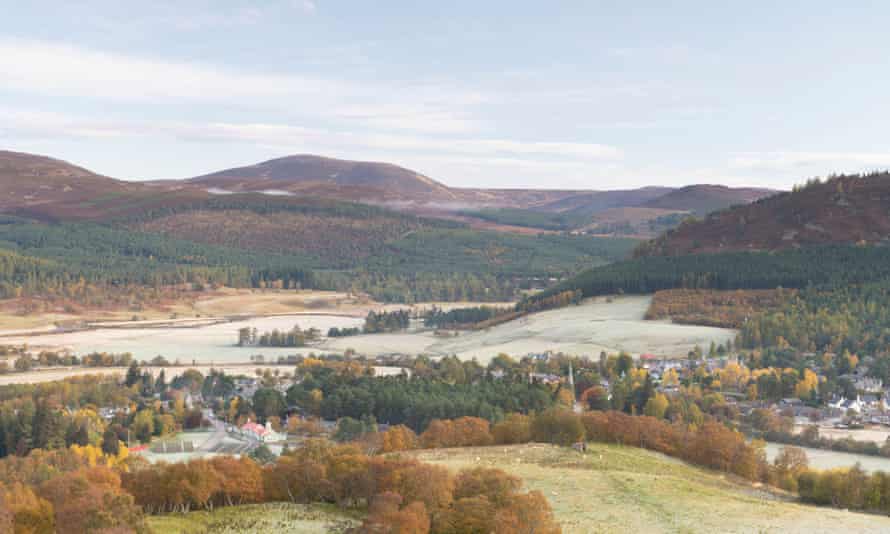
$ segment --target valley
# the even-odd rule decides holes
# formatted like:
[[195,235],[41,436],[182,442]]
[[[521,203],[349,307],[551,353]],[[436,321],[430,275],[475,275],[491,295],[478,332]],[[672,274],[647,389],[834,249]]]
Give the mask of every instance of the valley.
[[874,2],[849,8],[826,3],[390,2],[299,0],[200,2],[44,2],[17,2],[0,17],[0,495],[0,534],[329,534],[890,533],[890,153],[882,139],[890,114],[886,29],[890,4]]
[[[343,338],[324,338],[321,343],[302,348],[235,347],[237,329],[246,327],[264,331],[287,331],[297,324],[303,329],[316,328],[324,332],[334,328],[362,327],[366,313],[375,307],[369,303],[323,307],[343,296],[336,294],[312,293],[310,298],[289,297],[301,304],[305,311],[237,319],[203,315],[199,321],[212,324],[193,324],[153,325],[118,323],[112,329],[99,324],[81,332],[2,336],[0,342],[13,346],[26,345],[35,353],[43,350],[66,351],[79,355],[94,353],[130,353],[137,361],[149,361],[159,355],[171,362],[222,365],[257,361],[274,362],[280,357],[297,354],[324,353],[343,354],[349,349],[366,356],[456,356],[463,360],[475,359],[484,365],[500,353],[518,356],[558,351],[596,360],[601,353],[653,354],[664,358],[684,358],[695,346],[708,347],[711,343],[722,344],[734,338],[735,332],[729,329],[672,324],[668,321],[647,321],[643,319],[650,302],[649,297],[623,297],[594,299],[579,306],[534,314],[480,331],[456,332],[457,336],[440,337],[432,330],[415,325],[407,332],[357,335]],[[225,310],[234,305],[244,313],[248,310],[279,305],[281,295],[261,295],[256,300],[251,296],[218,298],[195,305],[200,310]]]

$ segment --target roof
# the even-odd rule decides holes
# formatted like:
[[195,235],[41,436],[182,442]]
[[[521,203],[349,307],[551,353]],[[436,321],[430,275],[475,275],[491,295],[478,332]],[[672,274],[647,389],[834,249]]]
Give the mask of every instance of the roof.
[[242,430],[252,432],[260,436],[267,434],[267,429],[262,425],[260,425],[254,422],[246,422],[241,428]]

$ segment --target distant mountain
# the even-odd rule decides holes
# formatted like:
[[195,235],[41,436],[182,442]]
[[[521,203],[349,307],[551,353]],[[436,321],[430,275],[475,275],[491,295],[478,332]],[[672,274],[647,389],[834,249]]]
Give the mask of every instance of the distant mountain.
[[579,192],[544,205],[538,206],[537,209],[544,211],[552,211],[565,212],[577,215],[590,215],[613,208],[642,206],[647,202],[674,191],[672,187],[650,186],[636,189],[626,190],[592,191]]
[[139,187],[97,174],[64,161],[42,156],[10,151],[0,151],[0,211],[39,209],[42,206],[50,206],[66,203],[83,202],[101,195],[120,193]]
[[[352,161],[309,155],[293,155],[247,166],[224,170],[185,180],[142,182],[116,180],[57,159],[24,153],[0,151],[0,212],[48,220],[101,220],[129,218],[148,212],[169,211],[227,195],[242,193],[260,193],[263,198],[277,197],[280,202],[307,204],[325,199],[379,205],[424,216],[456,219],[474,226],[503,231],[527,232],[541,217],[531,213],[526,217],[515,209],[563,215],[574,225],[563,229],[583,228],[594,233],[632,235],[645,238],[676,224],[685,213],[697,213],[751,200],[768,193],[762,190],[732,189],[721,186],[691,186],[683,188],[655,187],[613,191],[453,188],[412,170],[386,163]],[[472,211],[481,210],[515,210],[502,214],[487,212],[485,220],[473,216]]]
[[692,185],[673,190],[646,202],[641,207],[687,211],[698,216],[703,216],[709,213],[737,205],[747,204],[762,198],[775,194],[775,190],[755,188],[732,188],[721,185],[714,185],[703,184],[699,185]]
[[271,160],[253,165],[220,171],[191,179],[187,182],[218,192],[264,192],[272,194],[297,194],[357,201],[393,202],[448,202],[461,200],[463,195],[428,177],[408,169],[387,163],[351,161],[308,155],[295,155]]
[[875,243],[890,242],[890,174],[885,172],[863,176],[839,176],[825,182],[813,183],[798,190],[761,199],[749,204],[713,213],[702,221],[686,223],[646,245],[640,252],[647,255],[672,255],[693,253],[747,250],[775,250],[830,243]]

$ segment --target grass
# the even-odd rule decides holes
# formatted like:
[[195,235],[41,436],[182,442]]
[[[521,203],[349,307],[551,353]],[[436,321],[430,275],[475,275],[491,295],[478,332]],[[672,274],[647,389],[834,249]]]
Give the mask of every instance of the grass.
[[222,508],[209,512],[204,511],[148,517],[147,523],[154,534],[230,534],[248,532],[261,532],[265,534],[272,534],[297,532],[309,534],[320,534],[332,532],[343,532],[348,527],[358,524],[358,518],[326,505],[299,505],[287,503],[275,503],[260,505],[250,505]]
[[773,533],[798,532],[890,532],[890,518],[801,505],[787,497],[716,472],[697,468],[659,454],[639,449],[591,443],[586,455],[567,449],[544,445],[532,445],[423,451],[416,454],[421,460],[443,465],[455,470],[473,466],[497,467],[521,477],[529,489],[542,491],[549,501],[566,534],[635,532],[644,533],[730,533],[766,532]]

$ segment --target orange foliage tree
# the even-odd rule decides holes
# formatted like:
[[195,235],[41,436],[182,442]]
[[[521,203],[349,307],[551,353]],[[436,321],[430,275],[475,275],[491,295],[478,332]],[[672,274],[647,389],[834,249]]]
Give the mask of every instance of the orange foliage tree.
[[452,420],[433,420],[420,437],[420,443],[423,448],[441,448],[491,445],[494,441],[490,431],[490,424],[484,419],[473,417],[463,417]]

